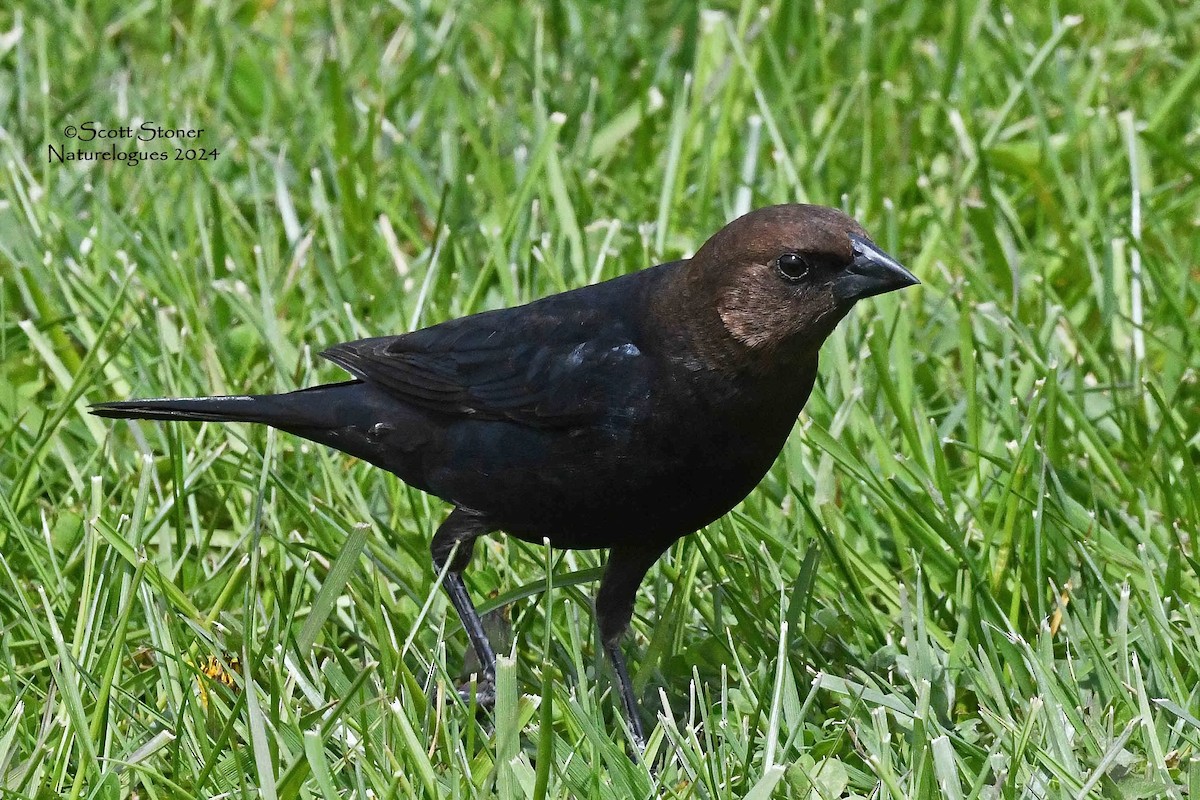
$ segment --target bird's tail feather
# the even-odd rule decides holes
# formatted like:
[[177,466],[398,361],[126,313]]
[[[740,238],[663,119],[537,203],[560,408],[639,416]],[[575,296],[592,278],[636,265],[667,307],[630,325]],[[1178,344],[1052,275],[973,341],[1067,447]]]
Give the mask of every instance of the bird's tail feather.
[[164,398],[95,403],[90,406],[89,411],[98,417],[133,419],[185,421],[246,422],[266,424],[282,428],[322,427],[330,424],[330,404],[316,395],[358,382],[350,381],[339,384],[328,384],[285,394],[246,396],[224,396],[189,398]]
[[157,420],[228,421],[262,421],[261,397],[245,396],[218,396],[201,398],[163,398],[97,403],[91,405],[89,411],[98,417]]

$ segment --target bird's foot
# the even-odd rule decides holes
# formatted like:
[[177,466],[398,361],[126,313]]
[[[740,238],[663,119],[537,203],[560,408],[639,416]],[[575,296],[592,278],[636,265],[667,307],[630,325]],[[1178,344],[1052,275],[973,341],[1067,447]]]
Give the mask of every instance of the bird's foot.
[[[496,701],[495,678],[490,674],[485,674],[478,677],[473,686],[475,702],[478,709],[489,711],[493,710]],[[472,683],[468,681],[458,687],[458,695],[469,706],[472,699]]]
[[[645,759],[647,746],[645,739],[636,734],[631,735],[632,743],[632,749],[629,754],[630,760],[635,764],[641,763]],[[654,767],[651,763],[650,768],[653,773]]]

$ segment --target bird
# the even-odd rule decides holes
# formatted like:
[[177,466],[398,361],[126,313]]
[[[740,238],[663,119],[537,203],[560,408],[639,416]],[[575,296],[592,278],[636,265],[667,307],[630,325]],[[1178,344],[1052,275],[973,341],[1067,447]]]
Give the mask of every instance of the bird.
[[638,589],[651,567],[673,544],[721,517],[753,491],[779,454],[816,382],[819,348],[858,301],[920,283],[912,273],[878,247],[858,222],[841,211],[820,205],[782,204],[751,210],[717,231],[691,256],[512,307],[485,311],[398,335],[367,338],[334,345],[320,354],[349,373],[350,379],[279,394],[131,400],[92,404],[90,413],[107,418],[264,424],[369,462],[451,506],[430,542],[431,562],[481,664],[476,696],[493,697],[496,656],[463,580],[477,539],[496,533],[559,549],[608,549],[594,605],[598,634],[613,671],[629,734],[640,753],[646,734],[622,649]]

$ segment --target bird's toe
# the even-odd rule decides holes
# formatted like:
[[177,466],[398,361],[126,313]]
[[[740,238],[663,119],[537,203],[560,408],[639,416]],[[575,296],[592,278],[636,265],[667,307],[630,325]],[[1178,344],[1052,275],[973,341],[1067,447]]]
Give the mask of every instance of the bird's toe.
[[474,700],[478,709],[490,711],[495,707],[496,694],[494,677],[490,675],[483,675],[473,683],[469,682],[462,684],[458,687],[458,693],[463,702],[469,705],[472,700],[472,692],[474,692]]

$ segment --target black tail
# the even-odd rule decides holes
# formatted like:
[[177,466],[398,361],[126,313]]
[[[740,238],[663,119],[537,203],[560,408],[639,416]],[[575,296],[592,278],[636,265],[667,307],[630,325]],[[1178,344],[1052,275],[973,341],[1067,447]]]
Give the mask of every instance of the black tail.
[[90,412],[98,417],[115,418],[182,421],[250,422],[266,424],[281,428],[327,427],[334,421],[329,418],[336,404],[326,393],[335,391],[360,383],[356,380],[340,383],[323,385],[284,394],[248,396],[224,396],[193,398],[165,398],[96,403],[90,406]]

